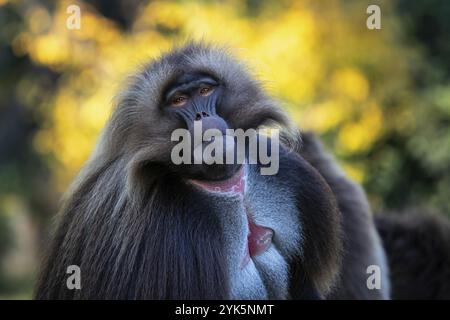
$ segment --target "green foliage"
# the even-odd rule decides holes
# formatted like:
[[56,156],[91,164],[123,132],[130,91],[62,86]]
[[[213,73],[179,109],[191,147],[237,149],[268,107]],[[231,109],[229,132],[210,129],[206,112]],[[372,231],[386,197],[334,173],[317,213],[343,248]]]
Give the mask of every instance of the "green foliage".
[[408,106],[410,110],[409,114],[413,117],[413,126],[404,132],[387,135],[371,152],[368,158],[370,175],[365,181],[364,185],[369,192],[378,196],[387,208],[400,208],[420,205],[434,208],[446,214],[450,215],[450,146],[450,34],[450,2],[434,0],[432,1],[398,1],[397,12],[405,30],[402,41],[409,46],[414,46],[421,54],[419,59],[411,62],[409,73],[413,83],[414,94]]

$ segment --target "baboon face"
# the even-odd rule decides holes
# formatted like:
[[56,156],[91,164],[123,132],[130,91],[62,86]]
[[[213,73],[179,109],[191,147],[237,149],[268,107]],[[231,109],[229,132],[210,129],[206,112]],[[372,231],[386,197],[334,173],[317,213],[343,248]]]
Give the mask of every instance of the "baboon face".
[[[240,168],[240,164],[194,164],[194,158],[189,165],[172,165],[171,151],[178,141],[171,141],[171,136],[175,129],[188,129],[193,140],[195,123],[201,123],[203,133],[208,129],[216,129],[225,135],[227,129],[256,129],[260,126],[275,123],[284,126],[287,118],[264,93],[260,88],[260,84],[251,78],[242,65],[220,50],[192,45],[166,55],[146,66],[144,71],[132,77],[127,89],[118,99],[118,105],[110,124],[112,136],[110,143],[111,149],[122,154],[134,154],[151,147],[151,155],[147,162],[160,163],[167,169],[188,177],[203,180],[223,180],[232,177]],[[224,144],[224,148],[233,147],[232,143]],[[192,152],[198,146],[192,141]],[[211,142],[202,142],[202,149]],[[121,141],[120,145],[114,141]]]
[[[230,129],[225,119],[218,112],[221,107],[224,94],[224,84],[211,75],[203,73],[193,73],[184,73],[168,86],[164,92],[162,105],[163,111],[171,117],[176,118],[189,133],[190,148],[189,165],[184,165],[180,171],[194,178],[208,180],[222,180],[230,178],[238,171],[241,165],[234,160],[227,164],[225,157],[227,150],[232,148],[234,153],[235,145],[234,140],[231,136],[227,141],[227,130]],[[223,142],[221,147],[222,163],[206,163],[202,161],[204,156],[202,152],[215,138],[219,139]],[[203,135],[208,134],[208,130],[211,132],[215,131],[216,136],[203,141]]]

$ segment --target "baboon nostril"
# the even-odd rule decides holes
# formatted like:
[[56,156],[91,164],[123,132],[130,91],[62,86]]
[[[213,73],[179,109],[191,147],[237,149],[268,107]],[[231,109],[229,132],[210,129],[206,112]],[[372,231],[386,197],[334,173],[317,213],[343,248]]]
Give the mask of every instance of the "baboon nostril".
[[205,112],[201,112],[200,114],[200,112],[196,114],[195,120],[198,121],[202,119],[203,118],[209,117],[209,114]]

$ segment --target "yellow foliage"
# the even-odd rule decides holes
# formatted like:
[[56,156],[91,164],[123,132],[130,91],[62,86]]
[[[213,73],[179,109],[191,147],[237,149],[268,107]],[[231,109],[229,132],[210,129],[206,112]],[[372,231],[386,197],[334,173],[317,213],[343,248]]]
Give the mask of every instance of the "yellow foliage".
[[337,100],[331,100],[315,105],[311,107],[304,113],[299,121],[304,129],[312,130],[320,133],[324,133],[330,130],[336,128],[340,124],[347,118],[351,108],[350,104]]
[[353,165],[351,166],[347,164],[343,163],[344,164],[341,164],[345,173],[349,175],[353,180],[359,183],[363,183],[364,177],[364,170],[359,166]]
[[357,70],[353,68],[338,69],[333,75],[332,80],[332,87],[338,95],[341,94],[346,96],[354,100],[359,102],[364,100],[367,98],[369,91],[369,85],[365,77]]
[[52,66],[63,64],[68,60],[69,56],[68,40],[55,34],[49,34],[44,36],[40,37],[34,41],[30,52],[34,60],[39,63],[47,65]]
[[358,121],[354,122],[346,123],[339,132],[338,139],[339,146],[338,150],[342,153],[355,153],[367,151],[373,144],[380,135],[382,127],[383,120],[381,111],[377,105],[372,102],[365,106],[362,110],[362,115]]

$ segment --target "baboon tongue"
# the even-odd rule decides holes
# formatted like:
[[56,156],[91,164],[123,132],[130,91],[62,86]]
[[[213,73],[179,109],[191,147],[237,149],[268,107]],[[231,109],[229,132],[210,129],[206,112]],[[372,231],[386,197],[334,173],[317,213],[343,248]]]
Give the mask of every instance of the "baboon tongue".
[[273,230],[269,228],[257,225],[252,221],[250,216],[248,220],[249,226],[248,245],[249,251],[249,255],[252,257],[260,254],[264,252],[268,249],[271,244],[273,235]]

